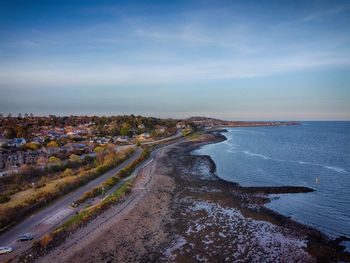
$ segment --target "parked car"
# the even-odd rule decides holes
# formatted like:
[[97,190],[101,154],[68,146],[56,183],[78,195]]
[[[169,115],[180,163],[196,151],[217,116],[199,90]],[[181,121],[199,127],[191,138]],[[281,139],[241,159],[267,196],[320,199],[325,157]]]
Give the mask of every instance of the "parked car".
[[0,255],[3,254],[7,254],[12,252],[14,250],[10,247],[4,246],[5,247],[0,247]]
[[21,235],[23,236],[18,237],[18,241],[22,241],[20,242],[24,241],[28,241],[33,239],[33,236],[32,235],[27,233],[28,234]]

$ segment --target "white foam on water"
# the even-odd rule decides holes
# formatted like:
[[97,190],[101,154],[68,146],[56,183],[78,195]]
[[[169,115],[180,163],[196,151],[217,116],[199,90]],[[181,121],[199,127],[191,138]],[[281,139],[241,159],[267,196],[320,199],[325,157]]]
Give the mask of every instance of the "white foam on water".
[[333,170],[339,173],[349,173],[344,169],[339,167],[329,166],[321,166],[328,169]]
[[241,152],[245,153],[244,154],[255,157],[259,157],[264,159],[266,160],[270,160],[273,158],[264,155],[262,154],[254,153],[246,150]]
[[238,128],[239,129],[233,129],[229,131],[232,132],[239,132],[237,133],[241,132],[245,132],[252,133],[256,134],[265,135],[265,132],[258,131],[254,130]]
[[[345,168],[333,166],[329,166],[317,163],[312,162],[308,162],[299,160],[297,161],[281,159],[275,159],[265,155],[248,151],[249,150],[246,150],[241,152],[249,156],[255,157],[259,157],[266,160],[272,160],[280,162],[287,162],[298,163],[304,165],[309,165],[321,167],[327,169],[332,170],[339,173],[347,173],[349,172],[344,169]],[[228,152],[233,152],[229,150],[228,150]]]
[[317,166],[327,169],[332,170],[339,173],[348,173],[344,168],[333,166],[329,166],[317,163],[309,162],[305,162],[300,160],[296,162],[300,163],[298,164],[309,165]]

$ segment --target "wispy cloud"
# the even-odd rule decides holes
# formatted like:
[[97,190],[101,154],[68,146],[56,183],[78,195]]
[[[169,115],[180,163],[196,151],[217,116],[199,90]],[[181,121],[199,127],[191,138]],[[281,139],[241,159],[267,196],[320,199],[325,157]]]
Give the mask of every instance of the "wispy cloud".
[[222,60],[218,61],[208,61],[205,63],[198,63],[175,65],[163,64],[165,65],[139,65],[135,66],[127,65],[107,65],[103,67],[89,68],[82,66],[70,66],[69,64],[57,65],[54,68],[43,65],[41,66],[37,65],[36,69],[15,67],[11,69],[2,67],[0,73],[0,87],[17,86],[21,87],[36,86],[48,87],[67,86],[78,86],[129,85],[133,86],[149,84],[159,84],[200,82],[208,80],[220,80],[250,78],[270,75],[288,72],[296,72],[304,70],[311,70],[319,68],[328,67],[350,66],[350,57],[336,57],[330,54],[318,54],[310,55],[302,55],[271,58],[270,60],[250,58],[245,60],[233,61]]
[[305,16],[298,21],[302,22],[307,22],[317,20],[324,18],[333,16],[347,11],[350,10],[350,4],[345,4],[347,5],[338,6],[328,9],[314,12],[309,14]]

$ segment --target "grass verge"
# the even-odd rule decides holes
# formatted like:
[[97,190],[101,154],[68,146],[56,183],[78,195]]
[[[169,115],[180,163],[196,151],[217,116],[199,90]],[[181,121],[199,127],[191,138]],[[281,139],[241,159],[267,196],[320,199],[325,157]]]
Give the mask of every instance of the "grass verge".
[[76,205],[79,205],[83,203],[87,200],[98,196],[107,191],[117,184],[120,180],[122,178],[124,178],[132,174],[137,165],[141,163],[149,157],[149,153],[148,149],[144,149],[141,154],[139,158],[138,158],[130,164],[121,170],[115,175],[109,178],[104,182],[100,185],[96,187],[91,190],[86,192],[77,200],[75,202]]

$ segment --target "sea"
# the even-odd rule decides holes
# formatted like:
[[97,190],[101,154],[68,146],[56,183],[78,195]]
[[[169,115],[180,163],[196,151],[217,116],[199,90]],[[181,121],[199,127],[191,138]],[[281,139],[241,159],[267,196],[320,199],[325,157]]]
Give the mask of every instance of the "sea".
[[[217,175],[222,179],[238,183],[243,186],[304,186],[312,188],[317,191],[310,193],[271,195],[272,201],[266,206],[297,221],[308,225],[320,230],[332,238],[343,236],[350,237],[350,122],[302,122],[298,125],[287,126],[247,127],[228,128],[228,133],[223,133],[228,139],[219,143],[206,145],[195,151],[195,154],[208,155],[214,160],[217,166]],[[345,242],[348,251],[350,247],[349,242]]]

